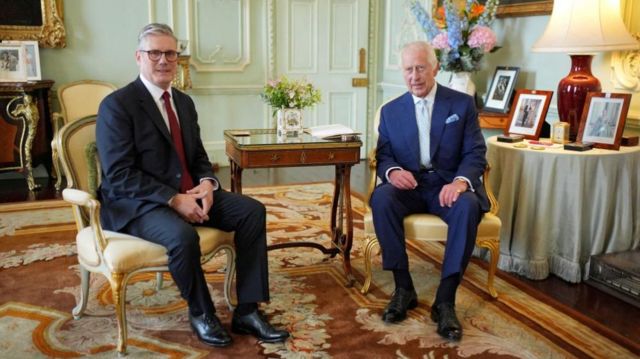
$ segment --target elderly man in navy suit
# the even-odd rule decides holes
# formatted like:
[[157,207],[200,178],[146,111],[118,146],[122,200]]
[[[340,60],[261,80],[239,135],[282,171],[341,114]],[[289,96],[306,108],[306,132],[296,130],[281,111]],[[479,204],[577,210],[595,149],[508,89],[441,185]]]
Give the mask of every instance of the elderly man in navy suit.
[[440,216],[448,225],[448,234],[440,282],[431,311],[431,319],[437,323],[437,332],[446,339],[459,340],[462,335],[462,329],[455,312],[455,295],[473,250],[478,226],[483,213],[489,210],[489,203],[482,183],[480,179],[487,163],[485,158],[486,146],[479,125],[473,98],[467,95],[437,84],[435,78],[439,67],[433,48],[427,42],[412,42],[403,47],[401,58],[402,70],[408,92],[385,105],[381,110],[377,148],[377,174],[384,181],[373,192],[370,202],[375,230],[382,249],[383,269],[393,271],[395,290],[382,316],[384,322],[393,323],[405,320],[408,310],[417,307],[417,296],[410,274],[403,225],[404,217],[416,213],[430,213]]
[[233,314],[231,330],[239,334],[252,334],[264,342],[282,342],[290,335],[287,331],[274,329],[258,310],[258,302],[269,301],[269,293],[266,242],[266,210],[261,203],[248,197],[223,190],[213,173],[211,164],[203,147],[194,104],[190,97],[171,87],[177,68],[177,40],[169,26],[162,24],[149,24],[139,33],[136,60],[140,73],[136,80],[105,98],[99,109],[96,132],[98,149],[102,170],[102,179],[99,195],[102,204],[101,219],[106,229],[128,233],[167,247],[170,272],[189,308],[189,316],[192,328],[200,340],[212,346],[228,346],[232,340],[215,314],[215,310],[200,263],[199,239],[194,225],[208,226],[235,232],[234,240],[237,253],[236,285],[238,305]]

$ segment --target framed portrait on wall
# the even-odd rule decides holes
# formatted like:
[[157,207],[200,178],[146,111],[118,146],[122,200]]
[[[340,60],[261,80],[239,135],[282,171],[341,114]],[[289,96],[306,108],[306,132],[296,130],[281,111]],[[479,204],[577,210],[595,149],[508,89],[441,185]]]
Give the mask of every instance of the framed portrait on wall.
[[491,81],[491,84],[485,102],[484,111],[496,112],[500,112],[504,113],[508,112],[515,84],[519,71],[519,67],[510,67],[498,66]]
[[26,64],[26,79],[29,81],[34,81],[41,80],[41,74],[39,52],[39,46],[37,41],[6,41],[2,43],[11,44],[22,44],[24,47],[24,52]]
[[631,98],[631,94],[591,92],[587,94],[578,133],[578,142],[587,143],[593,143],[594,147],[617,150],[619,150],[622,135],[629,108]]
[[522,135],[528,139],[536,140],[539,138],[543,123],[544,123],[552,95],[554,91],[532,90],[521,89],[523,90],[517,90],[514,101],[514,104],[511,109],[509,117],[509,125],[505,130],[505,135],[516,134]]
[[27,80],[25,52],[24,46],[21,44],[14,44],[0,43],[0,82],[21,82]]
[[39,41],[40,45],[44,47],[60,48],[66,46],[66,32],[63,19],[63,0],[0,0],[0,32],[0,39],[9,40],[34,40]]

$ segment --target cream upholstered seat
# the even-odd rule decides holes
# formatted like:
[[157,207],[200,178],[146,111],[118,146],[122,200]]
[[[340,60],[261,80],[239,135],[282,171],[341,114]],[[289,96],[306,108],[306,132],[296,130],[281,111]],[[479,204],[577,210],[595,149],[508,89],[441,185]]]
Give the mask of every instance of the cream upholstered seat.
[[[72,204],[78,231],[76,241],[81,274],[81,293],[79,301],[73,311],[74,318],[80,319],[87,305],[90,273],[100,273],[108,279],[111,287],[118,325],[118,336],[117,351],[122,354],[126,353],[127,335],[125,303],[127,282],[133,275],[145,272],[168,272],[168,258],[164,247],[134,236],[111,231],[103,230],[100,223],[100,204],[93,195],[100,177],[99,162],[96,157],[95,142],[96,114],[62,126],[54,140],[54,145],[58,150],[67,181],[67,187],[63,192],[63,198]],[[235,266],[235,250],[233,244],[233,232],[225,232],[220,230],[196,226],[199,237],[203,264],[222,250],[226,255],[226,270],[224,284],[224,294],[227,304],[231,309],[231,284]]]
[[[62,126],[87,116],[97,114],[100,103],[106,96],[118,88],[114,85],[107,82],[92,80],[81,80],[60,86],[57,91],[57,94],[60,105],[60,112],[53,113],[52,117],[54,138],[56,134]],[[62,183],[61,178],[60,163],[58,158],[58,154],[52,141],[52,154],[53,166],[56,177],[55,187],[59,191]]]
[[[490,253],[490,259],[487,284],[488,291],[493,298],[498,296],[493,284],[499,256],[499,237],[501,222],[497,215],[498,209],[498,204],[488,182],[489,167],[488,165],[483,175],[483,181],[491,206],[490,212],[484,214],[479,226],[475,245],[488,249]],[[407,241],[446,241],[448,228],[447,224],[436,215],[428,214],[413,214],[404,219],[405,236]],[[374,248],[379,245],[374,229],[371,208],[367,205],[366,212],[364,218],[366,243],[365,248],[365,280],[361,291],[364,295],[368,292],[372,278],[371,262]],[[367,197],[370,197],[377,183],[375,149],[369,154],[369,164],[371,175]],[[377,111],[374,123],[377,135],[381,106]]]

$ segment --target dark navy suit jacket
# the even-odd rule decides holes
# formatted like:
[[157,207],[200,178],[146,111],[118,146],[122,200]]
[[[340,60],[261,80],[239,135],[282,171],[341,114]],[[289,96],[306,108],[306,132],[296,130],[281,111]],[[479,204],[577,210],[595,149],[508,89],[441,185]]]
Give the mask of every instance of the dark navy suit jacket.
[[[104,228],[117,231],[123,228],[131,220],[158,206],[166,206],[170,198],[179,192],[181,172],[180,162],[167,126],[153,98],[139,78],[133,82],[111,94],[103,100],[100,106],[96,130],[96,140],[101,163],[102,179],[98,195],[102,203],[101,220]],[[190,174],[197,185],[202,178],[215,178],[211,164],[202,144],[195,106],[190,97],[174,88],[172,94],[182,132],[185,154]]]
[[[479,198],[482,211],[489,211],[490,205],[481,178],[486,166],[486,145],[480,129],[474,102],[472,97],[438,84],[431,119],[430,144],[431,164],[436,173],[448,183],[458,176],[463,176],[470,180]],[[420,168],[420,152],[415,107],[412,95],[408,92],[383,106],[381,110],[376,158],[377,162],[377,175],[386,182],[385,172],[392,167],[399,167],[412,172],[416,178]]]

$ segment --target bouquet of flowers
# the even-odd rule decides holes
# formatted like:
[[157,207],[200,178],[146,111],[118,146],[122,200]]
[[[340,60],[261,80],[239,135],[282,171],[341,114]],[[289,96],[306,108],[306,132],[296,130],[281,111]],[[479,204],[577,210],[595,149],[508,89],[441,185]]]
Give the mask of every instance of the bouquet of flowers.
[[314,88],[313,85],[304,80],[297,81],[291,80],[284,76],[278,79],[268,81],[264,87],[264,91],[261,95],[262,99],[276,110],[283,108],[293,108],[302,109],[313,105],[321,101],[320,91]]
[[411,10],[416,17],[417,21],[426,33],[429,41],[435,49],[442,71],[459,72],[464,71],[469,72],[478,70],[482,58],[485,53],[496,51],[500,47],[496,47],[496,35],[489,27],[495,18],[495,14],[500,0],[487,0],[484,6],[476,0],[466,0],[465,8],[458,8],[455,3],[460,1],[446,0],[436,11],[432,19],[417,0],[413,0],[411,4]]

